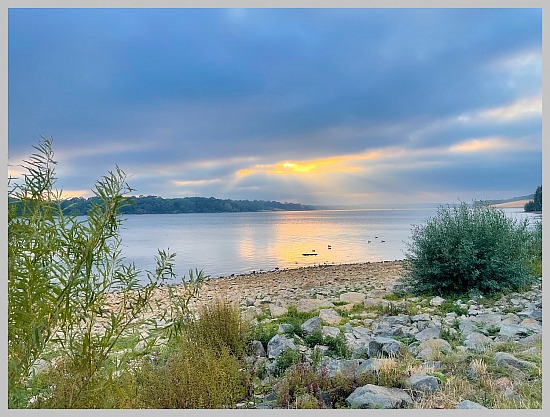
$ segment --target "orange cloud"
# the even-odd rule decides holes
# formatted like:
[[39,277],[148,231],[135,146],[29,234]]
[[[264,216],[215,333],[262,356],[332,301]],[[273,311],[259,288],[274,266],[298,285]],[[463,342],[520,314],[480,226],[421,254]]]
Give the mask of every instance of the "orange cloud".
[[382,152],[378,151],[365,152],[367,153],[345,155],[311,160],[299,161],[283,161],[272,164],[259,164],[252,167],[239,170],[236,174],[237,177],[242,177],[253,174],[260,173],[280,175],[312,174],[342,172],[357,172],[362,171],[365,169],[356,162],[372,159],[377,159],[382,157]]
[[487,137],[489,138],[477,139],[478,138],[465,141],[450,147],[450,150],[454,152],[474,152],[488,150],[494,150],[503,149],[511,147],[510,143],[504,139],[496,137]]

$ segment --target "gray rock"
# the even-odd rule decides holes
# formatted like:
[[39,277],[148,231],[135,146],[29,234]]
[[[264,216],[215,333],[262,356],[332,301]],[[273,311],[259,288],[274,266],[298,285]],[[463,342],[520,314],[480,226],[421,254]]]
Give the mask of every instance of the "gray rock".
[[253,355],[257,357],[266,357],[266,352],[261,342],[257,340],[254,340],[250,342],[250,350]]
[[424,393],[430,392],[434,392],[438,390],[439,386],[437,378],[424,374],[415,374],[407,379],[407,383],[415,390]]
[[340,329],[336,327],[327,326],[323,326],[321,330],[322,335],[330,337],[335,338],[340,334]]
[[507,313],[503,318],[500,324],[502,325],[505,324],[507,325],[512,324],[519,324],[521,320],[516,314],[512,313]]
[[478,352],[485,352],[492,342],[490,338],[480,333],[476,332],[472,332],[466,337],[464,341],[464,345],[470,350]]
[[410,396],[404,390],[396,388],[390,388],[369,384],[358,388],[351,394],[347,397],[346,402],[350,408],[362,408],[360,409],[374,408],[391,409],[404,408],[408,406],[413,402]]
[[432,360],[438,360],[440,355],[452,352],[452,349],[448,342],[442,339],[430,339],[420,343],[419,346],[410,351],[415,354],[416,358],[427,361]]
[[278,328],[278,332],[281,333],[285,333],[289,332],[293,330],[293,325],[288,323],[281,323]]
[[372,339],[369,343],[368,348],[368,353],[369,357],[373,357],[381,355],[386,356],[393,357],[397,357],[401,356],[401,350],[404,346],[402,342],[395,340],[395,339],[377,336]]
[[389,305],[389,301],[379,298],[366,298],[364,302],[364,305],[366,308],[379,307],[381,306],[384,307]]
[[272,359],[276,359],[284,350],[289,349],[296,349],[296,346],[293,341],[289,339],[285,336],[280,334],[276,334],[268,343],[267,348],[267,354],[268,358]]
[[437,326],[433,326],[435,327],[428,327],[419,332],[414,336],[416,340],[421,341],[423,341],[431,339],[436,339],[440,338],[441,332],[441,327]]
[[471,400],[464,400],[458,404],[455,408],[456,409],[485,409],[487,408],[478,403],[470,401]]
[[495,352],[494,358],[496,365],[501,366],[508,366],[524,371],[537,366],[534,363],[516,358],[515,356],[509,353],[505,352]]
[[421,313],[423,314],[418,314],[411,317],[411,319],[413,322],[422,321],[431,321],[431,319],[430,315],[426,313]]
[[321,330],[322,326],[321,319],[318,317],[312,317],[302,324],[301,327],[305,334],[310,334]]
[[441,306],[445,299],[442,298],[438,296],[432,298],[429,303],[432,306]]
[[528,329],[520,325],[509,324],[509,325],[504,324],[500,326],[499,336],[504,340],[515,339],[528,336],[533,332]]
[[403,314],[397,314],[399,315],[386,317],[385,320],[390,326],[405,326],[411,323],[411,318],[409,315]]

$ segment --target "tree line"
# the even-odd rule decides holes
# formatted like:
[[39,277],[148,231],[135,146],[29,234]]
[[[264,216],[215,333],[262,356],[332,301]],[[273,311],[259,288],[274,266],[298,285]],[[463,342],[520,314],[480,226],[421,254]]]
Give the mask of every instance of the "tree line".
[[[157,196],[133,196],[129,198],[129,204],[121,208],[120,214],[167,214],[192,213],[248,212],[271,211],[283,210],[287,211],[296,210],[315,210],[314,206],[297,203],[257,200],[237,200],[200,197],[168,198],[164,198]],[[86,215],[94,203],[99,198],[95,197],[85,198],[80,197],[67,199],[61,201],[61,206],[64,211],[73,215]]]
[[542,186],[538,186],[534,194],[534,198],[530,201],[524,205],[524,210],[525,212],[529,212],[542,211]]

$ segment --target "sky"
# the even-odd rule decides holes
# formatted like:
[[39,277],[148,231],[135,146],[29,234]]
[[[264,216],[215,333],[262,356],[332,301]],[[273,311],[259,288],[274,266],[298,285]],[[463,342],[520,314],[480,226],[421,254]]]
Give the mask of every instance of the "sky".
[[15,177],[41,137],[53,137],[58,187],[68,196],[90,197],[95,182],[118,165],[126,172],[134,195],[155,195],[167,198],[197,196],[237,199],[259,199],[318,204],[390,204],[509,198],[533,193],[542,180],[542,9],[337,9],[13,9],[8,9],[8,173]]

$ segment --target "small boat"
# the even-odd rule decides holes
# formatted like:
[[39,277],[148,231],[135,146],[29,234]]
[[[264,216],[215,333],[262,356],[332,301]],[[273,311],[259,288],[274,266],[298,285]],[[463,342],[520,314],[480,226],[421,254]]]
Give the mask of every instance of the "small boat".
[[315,256],[319,254],[316,253],[302,253],[303,256]]

